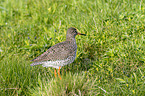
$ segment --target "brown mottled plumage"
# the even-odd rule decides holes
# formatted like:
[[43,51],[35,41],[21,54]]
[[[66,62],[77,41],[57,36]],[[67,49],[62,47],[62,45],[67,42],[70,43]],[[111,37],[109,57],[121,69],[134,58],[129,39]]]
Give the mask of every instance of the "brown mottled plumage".
[[43,67],[53,67],[59,69],[63,66],[71,63],[75,60],[76,55],[77,47],[75,39],[76,34],[77,35],[86,35],[84,34],[78,33],[76,29],[72,27],[68,29],[67,32],[66,37],[66,41],[59,43],[51,47],[45,52],[41,55],[37,57],[38,58],[31,60],[35,62],[30,65],[32,66],[42,64]]

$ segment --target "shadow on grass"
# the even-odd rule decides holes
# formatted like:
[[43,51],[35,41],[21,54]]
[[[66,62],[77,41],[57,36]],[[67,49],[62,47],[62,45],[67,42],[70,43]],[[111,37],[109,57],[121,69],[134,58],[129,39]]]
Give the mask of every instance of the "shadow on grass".
[[79,56],[80,57],[77,57],[75,61],[73,63],[66,66],[62,67],[62,71],[63,73],[61,74],[64,74],[69,71],[73,73],[78,73],[83,71],[87,71],[86,72],[91,68],[93,67],[92,64],[93,66],[93,62],[94,62],[100,58],[101,52],[100,47],[96,46],[98,45],[92,44],[91,45],[87,45],[84,49],[84,51],[87,53],[82,52]]

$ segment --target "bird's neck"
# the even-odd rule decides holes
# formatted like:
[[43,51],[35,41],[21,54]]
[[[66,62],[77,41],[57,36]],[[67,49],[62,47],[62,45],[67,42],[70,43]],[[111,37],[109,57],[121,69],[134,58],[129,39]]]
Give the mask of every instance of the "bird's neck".
[[68,38],[67,36],[66,41],[68,41],[72,43],[76,44],[76,42],[75,38],[69,37]]

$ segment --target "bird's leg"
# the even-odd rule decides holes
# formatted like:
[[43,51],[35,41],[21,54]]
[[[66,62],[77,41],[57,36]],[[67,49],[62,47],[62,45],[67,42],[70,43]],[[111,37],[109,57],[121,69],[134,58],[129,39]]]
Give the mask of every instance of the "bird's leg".
[[62,67],[59,67],[58,71],[58,75],[61,80],[60,72],[60,68]]
[[56,69],[55,69],[54,73],[55,77],[57,76]]

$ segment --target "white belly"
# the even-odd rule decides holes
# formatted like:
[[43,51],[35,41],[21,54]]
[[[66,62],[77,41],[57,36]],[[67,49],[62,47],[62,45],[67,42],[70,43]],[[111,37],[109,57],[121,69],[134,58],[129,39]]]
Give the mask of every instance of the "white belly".
[[42,62],[42,66],[45,67],[52,67],[58,69],[60,69],[58,68],[71,63],[75,60],[75,57],[71,56],[70,57],[64,60],[50,61],[48,61]]

